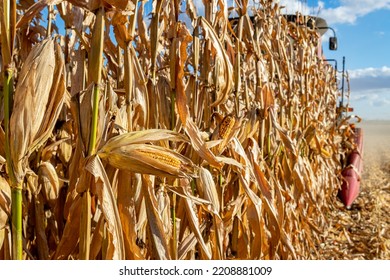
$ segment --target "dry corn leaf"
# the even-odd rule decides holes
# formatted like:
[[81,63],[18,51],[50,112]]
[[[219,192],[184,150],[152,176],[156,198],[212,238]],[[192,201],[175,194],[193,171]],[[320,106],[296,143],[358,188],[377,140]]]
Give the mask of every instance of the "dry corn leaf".
[[56,171],[54,167],[51,163],[47,162],[44,162],[40,164],[38,171],[39,182],[43,187],[43,194],[45,199],[51,207],[54,207],[57,199],[59,195],[60,187],[58,176]]
[[92,192],[95,193],[98,199],[101,206],[101,210],[104,216],[107,226],[107,231],[111,234],[112,242],[109,243],[107,251],[109,252],[106,256],[107,259],[114,259],[118,260],[123,259],[125,255],[122,229],[118,211],[115,197],[112,190],[111,185],[104,168],[98,156],[93,156],[87,160],[85,169],[89,172],[94,176],[94,186],[92,186]]
[[38,255],[40,260],[48,260],[49,258],[49,247],[47,238],[46,233],[46,229],[47,219],[46,219],[44,207],[44,203],[42,195],[39,194],[34,197],[35,225],[36,239],[38,250]]
[[175,81],[176,97],[176,103],[179,116],[181,121],[185,127],[187,123],[187,119],[189,115],[189,111],[187,101],[187,96],[185,90],[184,69],[188,54],[187,53],[188,44],[192,41],[192,37],[189,32],[189,31],[184,24],[178,23],[177,28],[178,29],[177,56],[174,61],[176,62],[174,74],[176,74],[172,77]]
[[233,68],[224,48],[215,31],[207,20],[202,17],[198,17],[198,25],[203,27],[205,34],[205,38],[211,41],[216,51],[216,61],[220,60],[221,62],[219,64],[221,68],[220,71],[221,75],[217,76],[218,80],[219,89],[217,89],[216,100],[210,106],[216,106],[226,101],[228,98],[233,85],[232,79],[233,73]]
[[66,217],[66,222],[62,236],[60,241],[57,247],[54,255],[54,259],[68,259],[75,250],[78,244],[79,234],[74,234],[79,232],[80,225],[81,207],[81,202],[82,200],[80,196],[77,196],[71,205],[69,210],[69,214]]
[[167,240],[168,238],[164,231],[164,226],[162,220],[162,218],[158,212],[158,203],[153,190],[150,180],[147,175],[143,177],[145,182],[142,187],[143,194],[145,198],[146,204],[146,208],[148,220],[149,227],[151,231],[152,236],[153,248],[155,257],[160,260],[170,260],[171,258]]
[[62,0],[40,0],[32,5],[23,15],[23,16],[18,20],[16,28],[20,28],[29,23],[38,13],[49,5],[57,5],[64,1]]
[[[178,260],[185,260],[191,250],[194,250],[195,245],[197,244],[197,240],[195,235],[192,231],[189,235],[187,235],[179,245],[178,250]],[[202,232],[205,230],[206,226],[207,225],[203,224],[200,229],[201,233]]]
[[191,230],[195,235],[200,246],[201,250],[207,259],[211,259],[212,258],[212,254],[210,249],[205,242],[201,232],[200,230],[201,226],[198,216],[196,214],[194,207],[196,207],[195,205],[190,198],[186,198],[184,199],[185,203],[185,207],[187,214],[188,212],[187,218],[189,219],[189,223]]
[[124,0],[105,0],[103,1],[111,5],[120,10],[124,11],[128,15],[132,14],[135,8],[134,1]]
[[0,176],[0,230],[1,230],[7,225],[8,219],[11,213],[11,191],[10,187],[8,183],[4,178]]
[[[19,96],[15,100],[27,99],[23,105],[31,114],[21,114],[19,107],[14,109],[13,135],[17,124],[21,130],[12,140],[19,179],[27,168],[44,177],[43,189],[29,176],[28,190],[24,199],[25,225],[34,225],[33,231],[26,230],[25,249],[29,258],[79,259],[80,220],[92,225],[89,258],[166,259],[221,259],[278,259],[357,258],[386,256],[386,229],[373,220],[370,229],[356,235],[357,227],[351,227],[350,217],[340,209],[335,198],[340,182],[337,176],[344,163],[340,161],[355,146],[349,117],[343,118],[336,109],[338,93],[334,69],[318,56],[319,38],[311,28],[291,22],[272,1],[262,1],[261,8],[249,16],[250,1],[236,1],[235,7],[229,7],[229,1],[187,1],[183,7],[180,1],[153,1],[153,12],[148,14],[148,1],[84,0],[80,1],[18,0],[17,11],[19,22],[18,43],[12,53],[12,38],[2,37],[1,51],[4,64],[8,66],[12,54],[17,65],[14,69]],[[97,179],[85,168],[85,150],[88,146],[90,130],[92,87],[86,88],[92,80],[101,84],[98,133],[100,154],[108,163],[103,169],[99,163],[93,166]],[[0,212],[5,210],[5,225],[0,231],[0,258],[10,258],[9,227],[10,195],[0,192]],[[80,193],[92,188],[94,193],[89,211],[81,210]],[[34,83],[41,83],[40,98],[56,91],[46,102],[30,101]],[[74,102],[62,107],[56,105],[65,91],[65,79]],[[365,198],[361,211],[353,209],[364,221],[366,207],[374,210],[374,200]],[[58,11],[65,24],[58,24],[58,16],[47,22],[42,15],[48,4],[52,12],[47,16],[55,16]],[[54,56],[50,40],[41,39],[50,36],[47,32],[66,35],[56,37]],[[14,33],[0,16],[1,34]],[[39,127],[29,141],[21,131],[28,132],[30,125]],[[103,66],[101,71],[85,66],[94,62]],[[0,132],[0,156],[4,150],[4,134]],[[189,187],[188,177],[196,177],[196,186]],[[63,54],[66,67],[60,67],[60,61]],[[150,173],[161,177],[148,176],[133,172]],[[237,13],[241,20],[228,20]],[[5,160],[0,157],[0,167],[4,168]],[[92,31],[97,26],[100,31],[98,36]],[[113,26],[116,38],[109,36]],[[123,235],[123,248],[120,244],[120,231]],[[43,75],[37,75],[38,65],[42,70]],[[65,187],[57,191],[57,182]],[[176,177],[183,177],[177,187]],[[197,16],[202,9],[205,18]],[[169,128],[178,132],[159,130]]]
[[74,5],[85,9],[92,12],[99,8],[102,4],[102,0],[67,0]]
[[185,128],[186,133],[190,139],[191,140],[191,144],[196,153],[202,158],[207,161],[207,163],[215,167],[219,168],[223,167],[221,163],[218,159],[207,146],[201,135],[201,133],[199,129],[191,119],[188,119]]
[[130,195],[132,193],[131,188],[131,179],[130,175],[125,172],[120,171],[118,174],[118,193],[117,197],[118,203],[118,210],[121,221],[123,231],[124,247],[126,254],[126,259],[138,260],[139,259],[144,259],[144,257],[139,246],[136,243],[136,239],[137,233],[136,229],[137,221],[136,211],[134,197]]
[[240,172],[238,175],[242,186],[250,201],[247,218],[250,223],[250,228],[253,240],[250,245],[250,259],[260,259],[262,254],[262,249],[261,245],[263,236],[261,227],[263,226],[261,221],[262,217],[262,202],[260,198],[253,192],[249,186],[250,183],[248,181]]

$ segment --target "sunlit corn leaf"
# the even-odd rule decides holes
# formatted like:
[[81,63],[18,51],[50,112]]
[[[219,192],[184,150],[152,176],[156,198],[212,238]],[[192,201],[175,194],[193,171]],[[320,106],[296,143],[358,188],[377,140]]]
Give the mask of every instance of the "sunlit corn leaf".
[[100,149],[105,151],[105,147],[110,148],[136,144],[155,143],[161,141],[169,140],[172,141],[188,141],[186,137],[176,132],[170,130],[158,129],[148,129],[150,130],[145,130],[126,133],[113,137],[107,141],[105,145]]
[[222,167],[221,163],[218,159],[207,146],[206,143],[202,137],[201,133],[199,129],[194,123],[192,120],[188,119],[185,128],[185,130],[187,134],[191,141],[192,146],[196,153],[202,158],[207,161],[207,163],[218,168]]
[[116,201],[115,197],[112,190],[111,185],[104,168],[98,156],[94,156],[88,160],[86,164],[86,170],[90,172],[94,177],[94,184],[92,187],[92,192],[96,195],[101,206],[101,210],[104,216],[107,225],[107,229],[111,236],[111,241],[107,246],[107,250],[106,259],[124,259],[125,254],[124,249],[123,234]]
[[195,204],[192,202],[190,198],[187,198],[183,201],[185,201],[185,205],[186,213],[188,213],[189,224],[191,229],[194,233],[196,237],[201,249],[203,253],[207,259],[211,259],[212,258],[212,254],[210,249],[205,242],[201,232],[200,230],[201,226],[199,219],[194,208],[196,208]]
[[135,8],[134,1],[124,0],[105,0],[103,1],[111,5],[120,10],[125,11],[129,16],[129,13],[133,11]]
[[43,162],[39,167],[38,171],[38,175],[39,179],[38,180],[41,185],[43,189],[43,194],[45,199],[48,203],[50,206],[54,208],[57,199],[59,195],[60,187],[58,176],[56,171],[54,167],[51,163],[47,162]]
[[216,106],[225,101],[229,98],[230,91],[233,85],[232,78],[233,68],[224,48],[223,48],[222,44],[214,30],[208,21],[202,17],[198,17],[198,25],[204,29],[205,33],[205,38],[211,41],[213,46],[216,50],[216,58],[215,56],[216,61],[220,61],[219,65],[223,69],[220,69],[220,75],[218,78],[218,84],[220,89],[217,92],[217,99],[210,106]]
[[118,210],[121,222],[123,233],[124,247],[126,255],[126,259],[134,259],[132,260],[144,259],[144,257],[139,246],[136,243],[136,238],[134,238],[137,234],[137,215],[135,205],[135,198],[131,194],[132,192],[131,177],[128,173],[120,171],[118,174],[118,184],[117,188],[118,192],[117,198],[118,202]]
[[154,258],[161,260],[170,260],[171,258],[170,251],[168,247],[168,243],[167,236],[164,232],[164,227],[163,223],[162,218],[158,211],[158,203],[153,190],[150,180],[145,175],[144,177],[145,183],[142,187],[143,194],[145,198],[146,204],[146,209],[148,220],[148,225],[150,229],[152,236],[153,247],[154,255],[153,253]]
[[29,8],[18,21],[17,24],[17,28],[19,28],[27,24],[40,12],[49,5],[57,5],[64,1],[62,0],[41,0],[39,1],[38,1]]
[[189,32],[185,25],[179,23],[178,28],[177,51],[177,57],[172,61],[176,62],[175,66],[174,71],[172,71],[175,75],[171,78],[175,81],[176,97],[176,103],[179,116],[181,121],[184,126],[186,126],[188,115],[189,117],[189,111],[187,101],[187,96],[185,90],[184,72],[185,68],[185,64],[188,56],[187,52],[188,44],[192,41],[192,37]]

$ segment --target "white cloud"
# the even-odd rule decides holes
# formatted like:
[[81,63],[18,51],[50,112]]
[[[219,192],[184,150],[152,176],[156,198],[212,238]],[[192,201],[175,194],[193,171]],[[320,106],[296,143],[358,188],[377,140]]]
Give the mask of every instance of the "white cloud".
[[[337,7],[327,7],[323,1],[317,1],[317,3],[313,5],[307,5],[308,1],[286,0],[279,0],[279,5],[284,6],[283,13],[291,14],[292,13],[299,12],[306,14],[323,17],[327,21],[329,25],[339,23],[346,23],[353,24],[360,17],[380,9],[390,9],[390,0],[340,0],[340,5]],[[204,7],[203,0],[193,0],[195,6],[197,7],[199,15],[204,15]],[[249,5],[257,7],[259,2],[258,0],[249,0]],[[229,7],[236,5],[234,0],[226,0]]]
[[347,23],[351,24],[355,23],[358,18],[377,10],[384,9],[390,9],[390,0],[341,0],[339,7],[327,7],[323,1],[318,1],[316,5],[310,6],[306,4],[309,1],[284,0],[280,0],[280,6],[285,6],[286,13],[294,13],[298,11],[302,13],[323,17],[329,25],[333,24],[342,23]]
[[371,67],[360,69],[350,70],[349,72],[349,76],[351,79],[355,79],[367,77],[375,77],[373,78],[380,77],[390,77],[390,67],[384,66],[380,68],[375,68]]
[[371,68],[357,69],[348,71],[350,79],[350,107],[353,107],[355,113],[364,119],[390,119],[390,67],[384,66],[380,68]]
[[382,89],[372,89],[356,91],[352,90],[350,98],[350,107],[354,108],[354,113],[359,116],[366,120],[390,120],[390,109],[389,111],[390,103],[390,88],[384,88]]
[[370,94],[384,91],[390,92],[390,67],[384,66],[380,68],[371,68],[371,67],[362,69],[358,69],[347,71],[350,79],[350,85],[352,92],[356,92],[362,94]]
[[333,8],[328,8],[324,6],[319,15],[327,20],[328,24],[347,23],[354,24],[358,17],[361,17],[377,10],[384,9],[390,9],[390,1],[388,0],[342,0],[340,2],[340,6]]

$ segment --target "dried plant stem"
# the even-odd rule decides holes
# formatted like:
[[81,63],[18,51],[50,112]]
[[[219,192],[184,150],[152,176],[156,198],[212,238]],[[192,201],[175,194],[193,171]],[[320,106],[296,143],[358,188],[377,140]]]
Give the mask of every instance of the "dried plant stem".
[[53,7],[54,6],[50,5],[48,7],[48,14],[47,19],[48,23],[47,30],[47,35],[45,36],[49,37],[51,33],[52,29],[52,19]]
[[126,95],[126,104],[127,124],[127,128],[128,132],[132,131],[133,130],[132,125],[132,106],[131,102],[132,98],[133,83],[132,76],[131,76],[133,71],[132,66],[132,64],[130,52],[130,46],[128,43],[124,52],[124,84]]
[[92,155],[95,154],[96,150],[97,133],[98,121],[98,113],[99,101],[100,91],[99,86],[95,84],[93,88],[92,113],[91,128],[89,146],[88,155]]
[[5,149],[7,162],[7,166],[9,175],[11,182],[12,183],[16,182],[15,176],[14,176],[11,162],[11,158],[9,138],[10,132],[9,133],[10,114],[11,116],[12,100],[13,91],[12,82],[12,77],[13,75],[12,70],[8,69],[5,73],[4,80],[4,116],[5,136],[6,134],[5,141]]
[[164,1],[157,1],[156,8],[152,16],[151,25],[151,44],[152,62],[151,60],[152,66],[152,79],[154,86],[156,83],[156,68],[157,58],[159,39],[158,41],[159,31],[159,22],[162,5]]
[[177,259],[178,255],[177,245],[178,245],[177,229],[176,214],[176,204],[177,200],[176,195],[174,192],[172,195],[172,204],[171,209],[172,213],[173,229],[172,237],[173,241],[172,252],[172,256],[175,258],[173,259]]
[[21,260],[23,251],[22,240],[22,182],[20,182],[17,187],[12,187],[12,210],[11,208],[12,214],[12,244],[13,258],[17,260]]
[[92,43],[91,47],[89,67],[89,83],[94,83],[93,93],[92,108],[92,121],[91,126],[90,139],[88,149],[88,155],[92,155],[96,153],[97,126],[98,128],[98,112],[99,104],[100,90],[101,74],[103,66],[103,52],[104,30],[104,9],[102,8],[98,10],[96,16],[96,20],[95,27],[93,33]]
[[80,252],[80,259],[88,260],[89,258],[90,252],[91,230],[91,195],[88,189],[87,191],[83,193],[82,198],[82,208],[80,222],[80,242],[79,246]]

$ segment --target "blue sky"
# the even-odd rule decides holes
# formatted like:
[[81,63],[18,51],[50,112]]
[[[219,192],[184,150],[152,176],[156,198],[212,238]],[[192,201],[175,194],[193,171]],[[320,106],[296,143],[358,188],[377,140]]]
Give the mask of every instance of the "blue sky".
[[328,24],[336,30],[339,44],[339,49],[335,52],[326,51],[326,57],[337,59],[341,64],[343,55],[346,57],[346,67],[350,77],[350,87],[351,91],[350,102],[351,106],[355,109],[354,113],[366,120],[381,119],[385,119],[390,120],[390,1],[360,0],[355,1],[351,0],[335,1],[332,0],[328,1],[308,1],[307,4],[312,7],[317,6],[321,7],[319,15],[327,20]]
[[[328,42],[324,39],[324,48],[326,57],[338,60],[339,69],[341,69],[342,57],[346,56],[346,66],[350,79],[350,106],[354,108],[354,113],[366,120],[379,119],[385,119],[390,120],[390,0],[329,0],[317,1],[279,0],[280,6],[285,6],[284,13],[294,13],[298,11],[303,13],[322,17],[326,20],[329,26],[335,29],[338,39],[338,51],[329,51],[327,47]],[[195,4],[203,5],[202,0],[193,0]],[[325,37],[333,34],[329,30]],[[233,0],[226,1],[232,4]],[[198,10],[199,14],[203,12]]]

